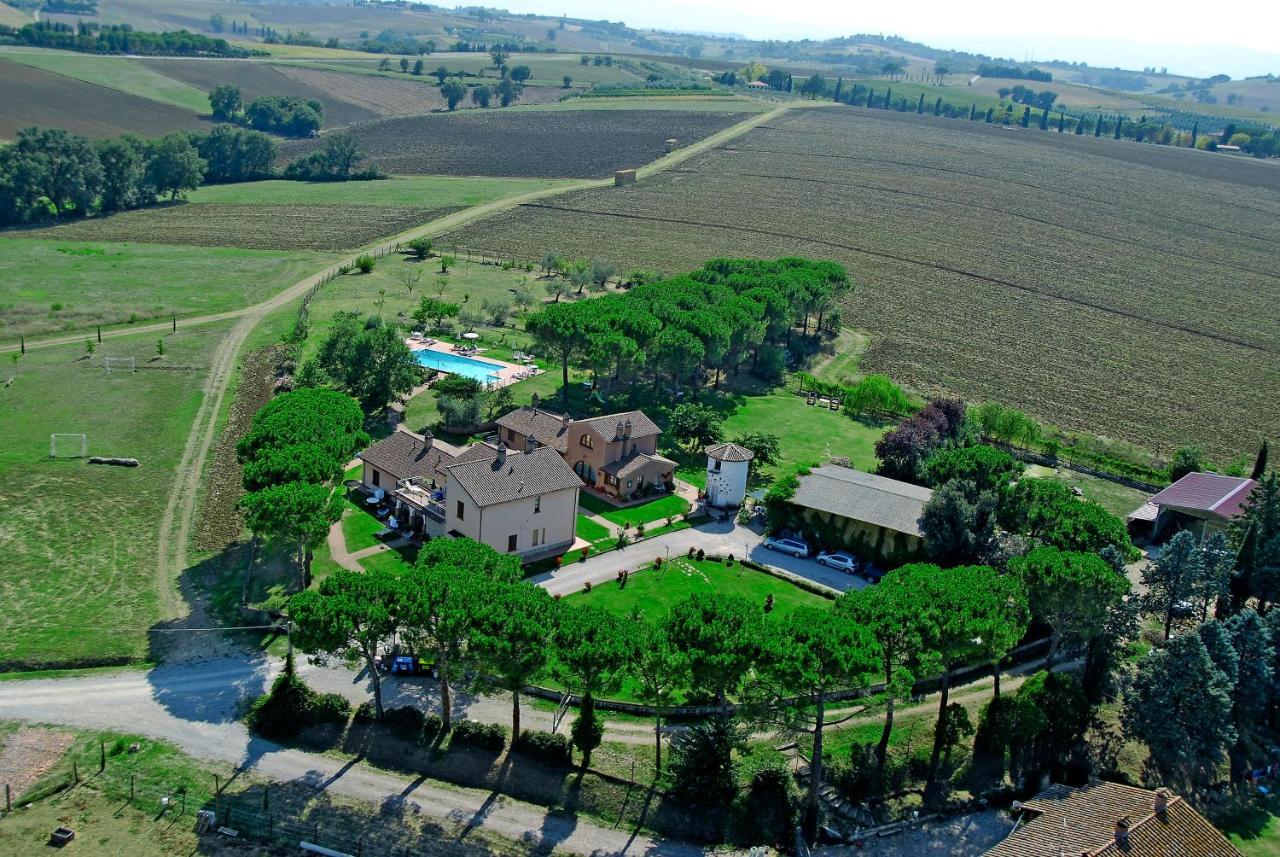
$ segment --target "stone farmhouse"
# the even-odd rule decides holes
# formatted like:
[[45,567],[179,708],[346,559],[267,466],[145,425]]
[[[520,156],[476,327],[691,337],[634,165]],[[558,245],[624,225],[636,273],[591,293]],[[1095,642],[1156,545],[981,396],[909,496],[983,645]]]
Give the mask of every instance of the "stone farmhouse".
[[499,443],[514,451],[530,452],[538,448],[554,449],[580,478],[588,490],[615,502],[624,502],[648,495],[673,491],[676,462],[657,453],[657,439],[661,432],[658,426],[640,410],[577,420],[539,408],[536,404],[513,410],[497,420]]

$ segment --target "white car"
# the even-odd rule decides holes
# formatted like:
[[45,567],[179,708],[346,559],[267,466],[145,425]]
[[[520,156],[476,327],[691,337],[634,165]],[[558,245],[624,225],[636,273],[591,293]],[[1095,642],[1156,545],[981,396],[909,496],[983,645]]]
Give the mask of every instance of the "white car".
[[823,552],[817,554],[816,563],[851,574],[855,573],[859,566],[858,560],[847,553],[841,552]]
[[810,552],[809,546],[803,542],[792,538],[778,538],[770,537],[765,539],[763,543],[765,548],[788,554],[798,558],[803,558],[808,556]]

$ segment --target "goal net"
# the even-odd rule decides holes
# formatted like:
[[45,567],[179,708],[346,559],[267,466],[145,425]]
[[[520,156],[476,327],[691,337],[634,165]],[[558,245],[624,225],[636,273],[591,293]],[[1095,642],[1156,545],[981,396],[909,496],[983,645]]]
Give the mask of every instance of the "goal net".
[[50,458],[87,458],[88,450],[87,434],[81,433],[53,433],[50,437]]
[[108,375],[114,372],[126,372],[131,373],[136,372],[136,365],[134,357],[104,357],[103,362],[105,371]]

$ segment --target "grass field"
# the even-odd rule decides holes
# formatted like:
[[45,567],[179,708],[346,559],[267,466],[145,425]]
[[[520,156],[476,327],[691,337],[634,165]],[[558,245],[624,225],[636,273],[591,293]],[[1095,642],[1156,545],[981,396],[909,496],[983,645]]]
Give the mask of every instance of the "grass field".
[[133,320],[212,313],[239,308],[259,301],[323,266],[331,256],[312,252],[287,253],[225,248],[199,248],[150,244],[94,243],[26,238],[23,232],[0,237],[0,340],[15,340],[19,334],[28,335],[123,323]]
[[816,462],[820,463],[834,456],[848,457],[853,467],[872,470],[876,464],[874,446],[887,427],[867,424],[854,420],[840,412],[806,405],[804,398],[785,390],[771,395],[747,397],[724,421],[725,436],[731,439],[747,433],[774,433],[781,437],[781,459],[780,464],[753,468],[757,476],[793,471],[796,466]]
[[1280,857],[1280,798],[1273,796],[1267,798],[1251,797],[1239,798],[1225,810],[1214,814],[1213,821],[1223,831],[1234,846],[1246,857]]
[[553,187],[563,183],[556,180],[538,179],[439,176],[413,176],[382,180],[340,183],[311,183],[280,180],[204,186],[190,193],[187,200],[193,204],[261,205],[339,205],[442,209],[474,206],[512,194]]
[[[149,627],[158,620],[156,532],[188,431],[201,399],[200,389],[214,342],[229,329],[227,324],[203,326],[165,337],[166,354],[162,362],[147,362],[157,353],[155,336],[124,337],[106,341],[96,356],[134,356],[138,372],[105,374],[99,361],[79,360],[83,347],[57,347],[32,351],[4,370],[14,383],[0,392],[0,510],[0,556],[4,557],[5,574],[0,578],[0,599],[8,608],[0,613],[0,669],[66,664],[115,663],[146,658]],[[86,432],[90,455],[137,457],[139,468],[93,467],[82,460],[49,460],[49,435],[54,432]]]
[[698,267],[711,256],[836,258],[847,266],[857,289],[845,308],[845,322],[869,334],[871,344],[858,363],[862,371],[880,371],[926,394],[948,391],[975,400],[1002,400],[1062,428],[1119,437],[1158,452],[1196,440],[1221,457],[1255,449],[1262,436],[1280,434],[1280,419],[1266,391],[1280,388],[1280,286],[1272,251],[1280,233],[1280,171],[1272,165],[1193,152],[879,111],[840,109],[794,112],[633,187],[579,192],[522,207],[457,231],[450,239],[522,258],[553,252],[611,258],[621,266],[680,272]]
[[126,242],[162,241],[167,244],[199,247],[268,250],[353,250],[373,242],[380,237],[393,235],[448,213],[451,208],[395,207],[384,205],[315,205],[227,204],[205,205],[181,204],[124,212],[106,217],[97,217],[25,233],[33,237],[51,240]]
[[[741,117],[735,113],[635,110],[617,111],[515,111],[507,109],[411,117],[358,126],[351,130],[376,166],[389,173],[411,175],[430,174],[546,177],[601,177],[617,169],[640,166],[663,155],[663,141],[674,136],[686,145],[735,124]],[[320,146],[322,140],[289,141],[281,146],[281,160],[292,160]]]
[[589,604],[600,607],[620,616],[629,616],[636,612],[649,622],[660,622],[675,604],[691,594],[712,592],[738,596],[762,607],[770,594],[774,597],[774,612],[784,615],[801,607],[825,607],[829,601],[767,574],[746,568],[738,562],[731,566],[708,560],[700,562],[681,557],[665,562],[660,569],[648,568],[630,575],[625,588],[614,582],[596,585],[591,591],[567,596],[564,602],[572,604]]
[[682,497],[672,494],[632,506],[619,508],[584,491],[580,495],[580,507],[585,509],[619,526],[629,524],[633,527],[640,524],[648,525],[654,522],[665,522],[666,517],[678,517],[689,510],[691,504]]
[[11,61],[125,93],[168,104],[200,114],[209,114],[210,108],[206,91],[160,73],[143,61],[122,57],[50,51],[6,51],[0,48],[0,56]]

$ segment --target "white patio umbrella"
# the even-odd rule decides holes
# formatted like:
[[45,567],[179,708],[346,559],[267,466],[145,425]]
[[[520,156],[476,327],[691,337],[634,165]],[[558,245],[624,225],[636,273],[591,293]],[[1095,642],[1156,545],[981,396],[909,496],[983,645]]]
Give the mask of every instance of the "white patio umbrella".
[[476,332],[467,332],[462,335],[463,339],[474,340],[480,338],[480,334]]

